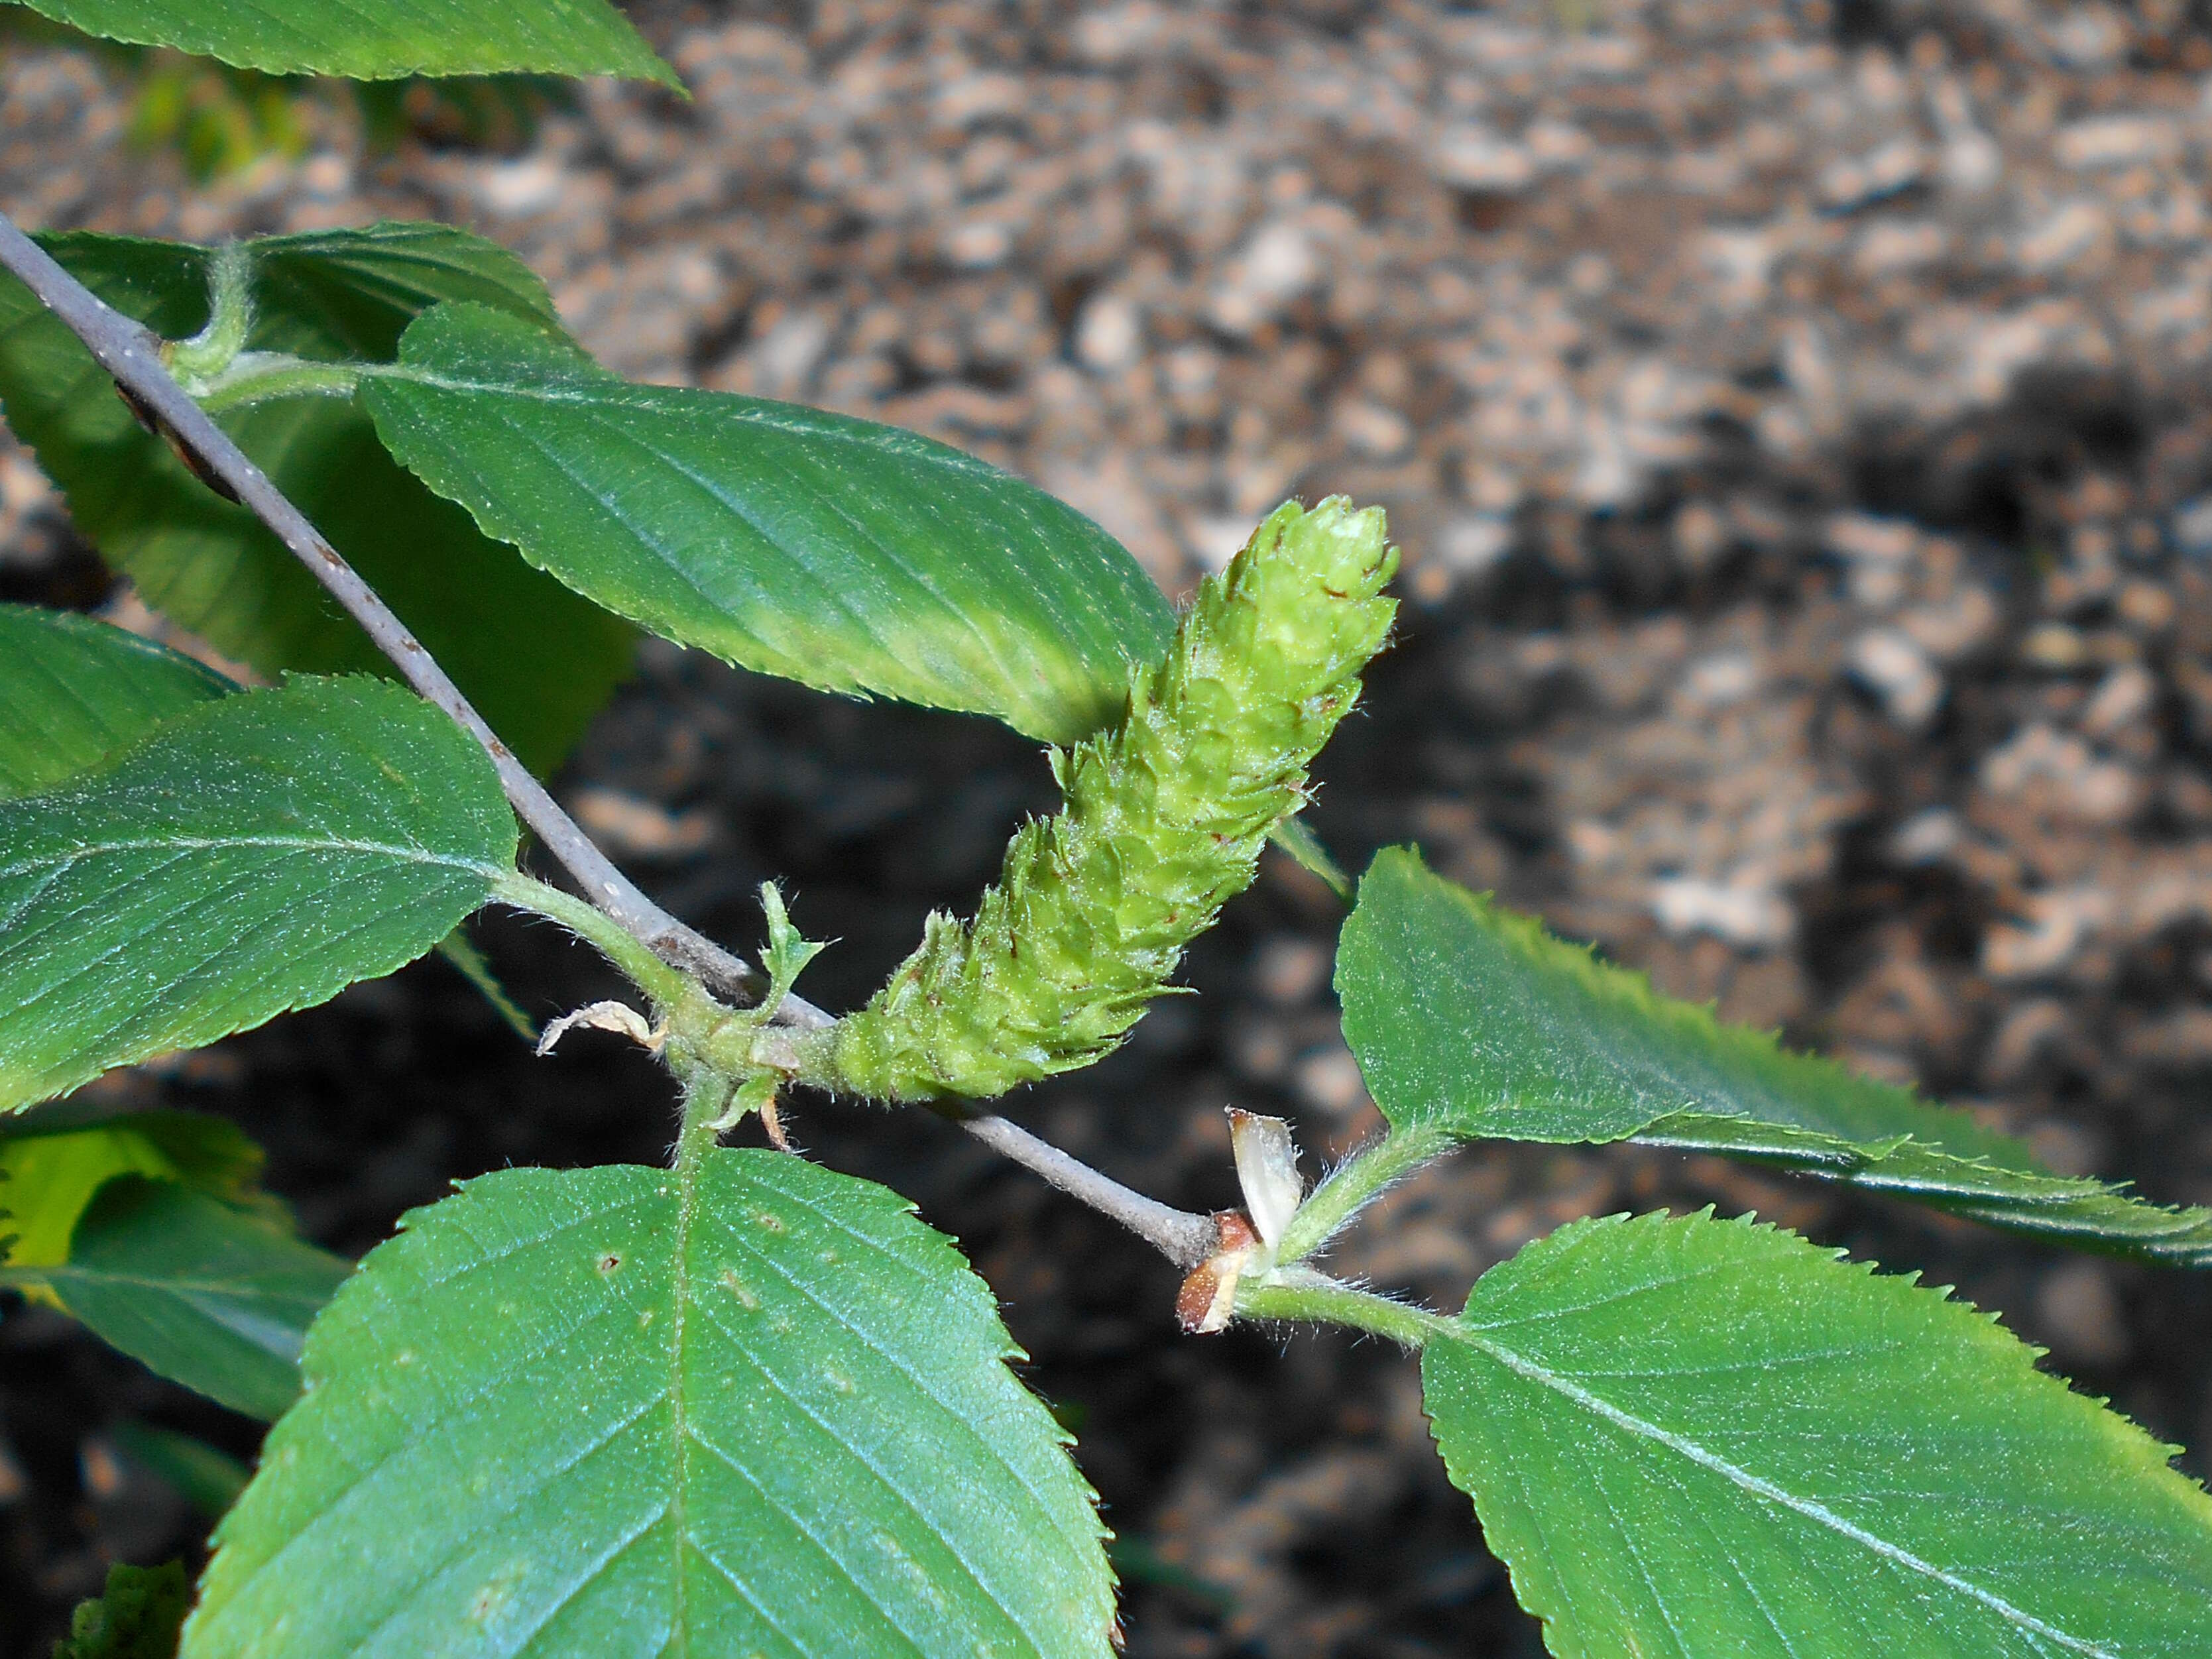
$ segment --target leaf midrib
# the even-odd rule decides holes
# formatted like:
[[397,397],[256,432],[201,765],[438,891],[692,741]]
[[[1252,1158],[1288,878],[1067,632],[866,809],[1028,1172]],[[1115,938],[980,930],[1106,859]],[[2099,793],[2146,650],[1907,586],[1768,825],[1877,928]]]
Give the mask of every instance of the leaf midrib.
[[[735,1228],[723,1223],[728,1242],[769,1270],[829,1318],[845,1327],[881,1360],[897,1372],[926,1400],[968,1432],[980,1453],[993,1458],[1009,1474],[1036,1509],[1037,1520],[1048,1528],[1053,1522],[1049,1504],[1024,1470],[1000,1453],[988,1439],[967,1424],[958,1406],[899,1354],[867,1334],[847,1312],[799,1283],[788,1271],[762,1251]],[[781,1195],[827,1226],[844,1235],[880,1262],[895,1266],[926,1291],[929,1283],[926,1272],[899,1252],[799,1194],[786,1191]],[[1018,1629],[1021,1621],[1008,1609],[1005,1609]]]
[[[691,1447],[705,1451],[773,1503],[750,1468],[690,1424],[684,1390],[684,1352],[689,1328],[691,1243],[706,1160],[695,1154],[679,1161],[677,1251],[674,1267],[675,1326],[672,1334],[671,1434],[674,1468],[669,1513],[674,1523],[676,1622],[668,1651],[687,1656],[690,1650],[684,1553],[687,1544],[706,1559],[714,1559],[690,1534],[685,1510]],[[718,1333],[752,1364],[769,1387],[874,1477],[881,1486],[924,1523],[929,1521],[906,1492],[869,1458],[802,1401],[750,1352],[748,1343],[702,1306],[700,1311]],[[784,1518],[842,1573],[859,1597],[875,1609],[886,1631],[895,1632],[918,1656],[927,1652],[921,1642],[899,1623],[836,1549],[813,1534],[793,1510],[782,1510]],[[721,1231],[728,1241],[878,1353],[882,1352],[854,1326],[795,1279],[783,1265],[756,1249],[725,1221]],[[1021,1622],[956,1549],[952,1555],[981,1594],[1003,1613],[1014,1630],[1024,1631]],[[838,1228],[882,1255],[881,1246],[840,1221]],[[961,1419],[908,1373],[919,1390],[957,1421]],[[817,1207],[796,1199],[800,1206],[819,1215]]]
[[2087,1659],[2124,1659],[2118,1651],[2072,1636],[1990,1591],[1855,1523],[1815,1499],[1802,1497],[1736,1465],[1694,1440],[1622,1409],[1561,1374],[1494,1340],[1456,1326],[1444,1325],[1435,1334],[1478,1351],[1523,1379],[1547,1389],[1617,1428],[1661,1446],[1747,1492],[1828,1529],[1894,1565],[1962,1595],[2028,1632],[2054,1642]]
[[505,865],[494,861],[434,852],[416,845],[370,842],[343,837],[240,836],[212,837],[172,836],[79,844],[49,855],[24,860],[0,868],[0,881],[52,869],[64,870],[88,860],[135,852],[211,851],[256,848],[299,852],[337,852],[386,857],[400,862],[453,869],[495,878],[505,872]]
[[687,1121],[676,1170],[678,1223],[672,1266],[673,1326],[671,1334],[669,1386],[672,1493],[665,1510],[672,1521],[672,1628],[665,1651],[688,1656],[691,1650],[685,1552],[688,1538],[689,1415],[685,1386],[685,1349],[690,1297],[690,1239],[699,1203],[699,1188],[706,1162],[699,1135]]
[[842,422],[817,424],[775,412],[773,400],[754,399],[726,409],[708,406],[697,399],[715,395],[690,388],[641,386],[609,374],[604,386],[581,376],[569,385],[464,379],[402,363],[356,365],[368,381],[418,386],[433,391],[522,398],[537,402],[574,404],[594,409],[624,408],[672,419],[695,421],[704,416],[765,428],[817,443],[835,443],[874,453],[894,453],[994,483],[1011,477],[994,465],[951,447],[887,427],[877,431],[850,431]]

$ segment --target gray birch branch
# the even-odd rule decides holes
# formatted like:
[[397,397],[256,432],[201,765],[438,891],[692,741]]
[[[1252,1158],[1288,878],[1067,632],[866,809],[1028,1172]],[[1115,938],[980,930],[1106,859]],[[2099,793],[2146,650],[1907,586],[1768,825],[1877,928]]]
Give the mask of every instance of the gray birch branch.
[[[112,309],[0,213],[0,261],[87,346],[100,364],[175,441],[261,520],[331,593],[415,689],[453,719],[490,757],[510,804],[599,908],[662,959],[720,992],[758,996],[766,982],[751,967],[664,910],[629,881],[495,735],[453,682],[374,590],[171,375],[161,356],[161,342],[143,325]],[[1136,1193],[1001,1116],[980,1115],[953,1119],[975,1139],[1152,1244],[1178,1267],[1195,1267],[1214,1249],[1218,1231],[1212,1217],[1178,1210]],[[820,1028],[832,1018],[805,1000],[788,995],[778,1009],[779,1024]]]

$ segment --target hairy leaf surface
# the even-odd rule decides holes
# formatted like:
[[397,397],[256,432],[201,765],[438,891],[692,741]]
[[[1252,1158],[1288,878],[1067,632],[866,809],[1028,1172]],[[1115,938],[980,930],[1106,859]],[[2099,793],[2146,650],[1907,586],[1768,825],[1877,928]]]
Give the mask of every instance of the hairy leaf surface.
[[[0,605],[0,800],[40,790],[110,759],[176,713],[242,688],[188,657],[134,635],[74,613]],[[456,929],[438,949],[526,1041],[535,1042],[536,1028],[515,1004],[464,929]]]
[[299,1390],[298,1357],[309,1323],[351,1270],[345,1260],[301,1241],[265,1218],[174,1182],[126,1175],[106,1182],[77,1222],[67,1262],[40,1268],[0,1268],[0,1284],[44,1288],[103,1340],[160,1374],[248,1415],[273,1420],[289,1407]]
[[1987,1316],[1896,1276],[1879,1276],[1787,1233],[1744,1222],[1653,1217],[1577,1222],[1528,1248],[1478,1282],[1463,1316],[1430,1338],[1422,1359],[1425,1402],[1454,1483],[1472,1495],[1487,1538],[1559,1659],[2194,1659],[2212,1633],[2212,1499],[2168,1466],[2171,1449],[2033,1366],[2034,1354]]
[[353,981],[390,971],[430,948],[483,900],[516,853],[517,830],[488,758],[441,713],[410,693],[380,681],[316,679],[221,699],[181,714],[112,764],[47,793],[0,804],[0,1110],[68,1091],[107,1067],[212,1040],[326,998]]
[[435,308],[409,328],[400,356],[408,374],[370,382],[362,393],[393,453],[441,495],[466,507],[482,527],[582,593],[665,636],[740,665],[817,687],[992,714],[1036,738],[1072,743],[1118,718],[1133,663],[1158,656],[1174,627],[1170,607],[1139,566],[1097,526],[1044,493],[957,450],[893,428],[749,397],[626,383],[563,343],[501,314],[458,304]]
[[258,1476],[225,1522],[184,1647],[196,1659],[451,1654],[609,1659],[659,1655],[1104,1656],[1111,1593],[1091,1496],[1065,1455],[1063,1433],[1005,1368],[1012,1349],[987,1288],[896,1194],[781,1153],[704,1149],[684,1173],[631,1166],[499,1171],[409,1217],[399,1237],[373,1253],[309,1334],[307,1396],[272,1431]]
[[528,71],[576,76],[613,75],[681,84],[608,0],[533,0],[524,7],[496,0],[381,0],[375,5],[337,7],[309,0],[265,0],[244,7],[230,0],[19,0],[49,17],[88,33],[137,45],[167,46],[239,66],[279,74],[324,74],[362,80]]
[[1342,936],[1336,973],[1346,1034],[1377,1104],[1395,1127],[1437,1129],[1457,1137],[1601,1142],[1628,1139],[1753,1159],[1929,1203],[1991,1224],[2053,1240],[2185,1265],[2212,1264],[2212,1211],[2154,1206],[2098,1181],[2064,1177],[2045,1168],[2018,1142],[1830,1060],[1783,1049],[1771,1035],[1718,1023],[1709,1009],[1656,995],[1643,975],[1610,966],[1546,933],[1540,924],[1432,874],[1411,850],[1389,849],[1376,859]]
[[182,655],[121,629],[74,614],[0,604],[0,800],[33,793],[107,758],[172,715],[234,689],[228,680]]
[[[225,428],[406,622],[523,760],[542,772],[556,765],[629,667],[635,636],[627,625],[529,567],[392,462],[355,398],[318,395],[256,404],[220,416]],[[263,672],[392,672],[365,635],[247,510],[216,496],[135,421],[83,346],[14,279],[0,273],[0,392],[9,422],[63,490],[78,527],[154,605],[228,654]],[[558,326],[543,283],[504,249],[446,226],[395,223],[251,241],[257,319],[247,347],[326,362],[388,362],[411,317],[439,301],[466,299],[550,331]],[[42,239],[57,258],[104,300],[169,338],[187,337],[206,320],[208,250],[192,246],[85,234]]]

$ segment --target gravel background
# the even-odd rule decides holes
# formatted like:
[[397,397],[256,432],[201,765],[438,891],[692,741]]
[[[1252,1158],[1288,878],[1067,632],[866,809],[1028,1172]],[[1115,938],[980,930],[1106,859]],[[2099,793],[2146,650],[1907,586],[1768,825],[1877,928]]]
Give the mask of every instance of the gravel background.
[[[511,155],[415,143],[366,158],[339,104],[312,111],[315,148],[200,191],[125,143],[125,99],[82,58],[18,50],[0,64],[0,204],[27,222],[200,237],[423,216],[471,224],[523,252],[596,353],[628,374],[811,401],[925,429],[1032,477],[1097,516],[1170,587],[1183,589],[1287,493],[1382,501],[1407,552],[1403,639],[1326,761],[1316,828],[1348,860],[1396,840],[1692,996],[1985,1114],[2064,1168],[2132,1176],[2161,1200],[2212,1202],[2212,9],[2199,3],[1559,1],[1472,9],[1310,0],[1267,5],[642,5],[636,13],[696,97],[594,85]],[[799,1133],[828,1163],[896,1180],[989,1276],[1125,1540],[1132,1654],[1533,1656],[1538,1645],[1429,1449],[1412,1365],[1334,1337],[1174,1336],[1168,1269],[933,1123],[800,1107]],[[563,782],[579,815],[676,908],[733,941],[753,936],[752,884],[786,877],[802,926],[841,939],[807,988],[833,1006],[863,996],[935,904],[969,903],[1018,816],[1049,800],[1030,745],[975,720],[825,701],[653,647]],[[648,1065],[600,1040],[536,1063],[434,962],[307,1015],[104,1087],[240,1115],[315,1236],[359,1250],[449,1179],[508,1163],[654,1157],[667,1141],[666,1092]],[[1522,1242],[1585,1212],[1719,1200],[1960,1287],[2162,1436],[2212,1445],[2212,1297],[2201,1280],[2027,1249],[1944,1219],[1658,1153],[1478,1149],[1405,1188],[1342,1255],[1348,1267],[1445,1302]],[[1326,987],[1334,905],[1297,871],[1271,868],[1121,1056],[1020,1102],[1028,1121],[1144,1188],[1194,1206],[1230,1201],[1224,1103],[1293,1115],[1310,1150],[1337,1154],[1375,1127]],[[0,1651],[36,1655],[106,1561],[189,1549],[199,1524],[107,1437],[138,1415],[251,1451],[251,1428],[143,1376],[52,1316],[11,1309],[0,1329]],[[17,453],[0,457],[0,596],[106,605],[129,616]],[[483,939],[539,1012],[609,988],[583,951],[507,922]]]

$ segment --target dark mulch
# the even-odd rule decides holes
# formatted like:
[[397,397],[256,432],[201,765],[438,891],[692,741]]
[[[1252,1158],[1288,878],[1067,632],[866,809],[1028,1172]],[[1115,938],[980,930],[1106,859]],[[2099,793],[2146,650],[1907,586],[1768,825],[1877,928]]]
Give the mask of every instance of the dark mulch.
[[[2212,60],[2195,8],[1756,4],[1653,5],[1578,33],[1566,5],[1052,9],[665,7],[645,15],[701,91],[696,106],[600,88],[512,158],[423,147],[358,163],[338,136],[303,166],[185,196],[167,165],[117,148],[115,92],[70,59],[27,54],[6,69],[6,204],[38,222],[199,234],[421,211],[475,221],[526,251],[601,355],[632,371],[828,403],[926,428],[1002,459],[1081,501],[1176,585],[1280,494],[1346,489],[1389,503],[1408,553],[1403,638],[1324,763],[1316,827],[1348,862],[1398,840],[1689,995],[1986,1115],[2063,1166],[2134,1178],[2161,1200],[2212,1202],[2212,438],[2202,77]],[[810,1155],[908,1192],[988,1277],[1121,1535],[1133,1655],[1534,1656],[1538,1642],[1430,1449],[1408,1362],[1335,1336],[1177,1335],[1169,1268],[933,1120],[801,1103],[793,1123]],[[756,936],[755,884],[781,878],[807,931],[838,939],[806,988],[833,1007],[861,998],[937,905],[965,908],[1049,783],[1032,747],[979,721],[821,699],[655,648],[564,781],[582,813],[674,908],[735,944]],[[538,1062],[435,960],[305,1014],[106,1085],[135,1098],[234,1114],[270,1151],[270,1179],[316,1238],[358,1252],[454,1179],[499,1166],[658,1158],[672,1125],[667,1087],[643,1057],[589,1034]],[[1350,1268],[1450,1304],[1483,1268],[1576,1214],[1711,1202],[1761,1213],[2001,1310],[2063,1370],[2169,1439],[2212,1444],[2212,1283],[2029,1247],[1948,1220],[1716,1164],[1632,1150],[1479,1148],[1400,1191],[1344,1251]],[[1012,1103],[1025,1121],[1138,1187],[1195,1208],[1231,1200],[1224,1103],[1290,1115],[1314,1153],[1340,1155],[1376,1122],[1336,1030],[1326,976],[1337,910],[1309,878],[1271,864],[1120,1056]],[[197,1552],[204,1524],[112,1449],[112,1425],[143,1418],[252,1455],[254,1428],[143,1375],[49,1312],[10,1308],[0,1327],[0,1652],[37,1656],[107,1563]],[[0,467],[0,596],[96,606],[108,586],[15,459]],[[540,1016],[614,988],[583,949],[496,917],[482,939]]]

